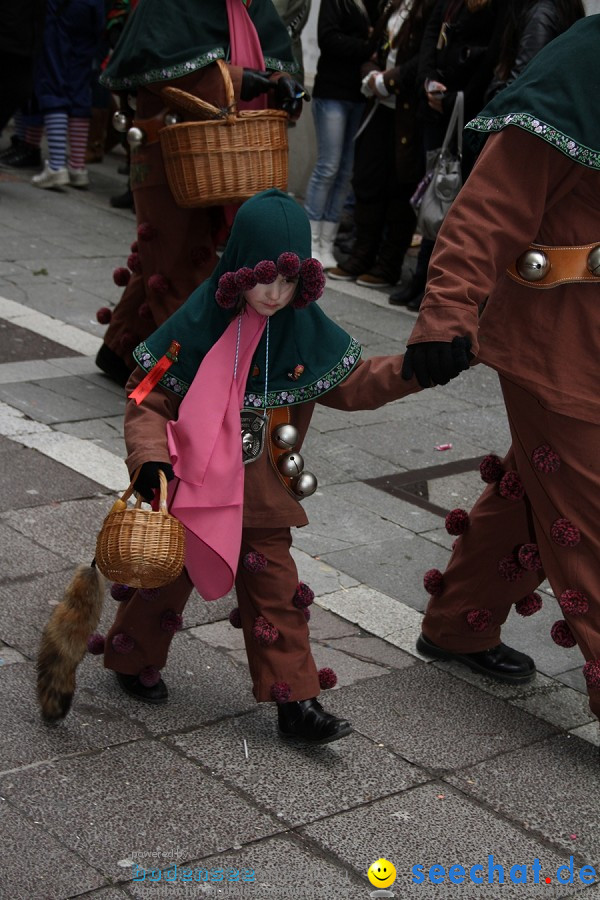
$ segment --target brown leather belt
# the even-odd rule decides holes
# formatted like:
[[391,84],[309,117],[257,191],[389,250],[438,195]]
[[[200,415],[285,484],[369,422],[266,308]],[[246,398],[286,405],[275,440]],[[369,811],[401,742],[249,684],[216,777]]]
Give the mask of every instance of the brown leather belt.
[[533,244],[507,269],[507,273],[512,279],[525,286],[538,289],[547,289],[566,283],[600,282],[600,241],[578,246],[552,246]]
[[145,139],[144,145],[152,144],[158,141],[159,137],[159,133],[163,128],[167,127],[164,118],[167,110],[163,109],[159,114],[151,118],[145,119],[133,119],[132,126],[139,128],[143,131]]

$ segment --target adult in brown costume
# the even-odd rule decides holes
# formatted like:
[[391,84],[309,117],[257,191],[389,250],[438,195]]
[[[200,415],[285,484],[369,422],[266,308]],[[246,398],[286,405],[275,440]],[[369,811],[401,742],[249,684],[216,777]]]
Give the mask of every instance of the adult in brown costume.
[[431,596],[418,649],[434,657],[460,659],[473,669],[509,681],[526,681],[533,673],[533,661],[500,643],[500,630],[513,604],[521,615],[532,615],[542,603],[535,589],[547,576],[563,615],[550,630],[553,641],[564,647],[579,646],[586,660],[584,668],[592,712],[600,716],[600,401],[598,393],[600,248],[600,127],[589,109],[589,95],[600,87],[598,52],[600,16],[584,18],[540,53],[519,79],[507,88],[467,127],[480,144],[487,136],[484,149],[442,228],[429,269],[426,298],[410,338],[403,375],[416,375],[423,387],[440,381],[430,366],[440,346],[457,334],[469,334],[476,359],[499,371],[513,442],[504,460],[488,456],[482,465],[482,479],[489,483],[469,516],[456,510],[446,523],[451,533],[459,535],[446,572],[428,571],[424,583]]
[[[184,209],[177,206],[169,189],[157,131],[166,125],[165,117],[176,113],[179,121],[186,121],[186,112],[165,103],[159,94],[165,86],[178,87],[220,108],[226,105],[223,79],[215,61],[223,58],[227,63],[239,108],[266,104],[265,95],[273,105],[287,108],[294,116],[298,112],[297,83],[284,73],[297,71],[287,31],[269,0],[253,0],[246,10],[243,0],[180,0],[166,4],[164,0],[143,0],[130,18],[100,82],[134,105],[136,118],[131,119],[132,109],[121,127],[136,126],[145,134],[144,143],[132,150],[131,184],[134,194],[138,233],[125,266],[114,270],[115,283],[127,287],[112,314],[106,309],[99,310],[99,319],[110,323],[96,361],[101,370],[124,385],[134,365],[131,351],[169,317],[216,267],[216,243],[227,235],[227,224],[221,207]],[[229,209],[229,225],[234,208]]]

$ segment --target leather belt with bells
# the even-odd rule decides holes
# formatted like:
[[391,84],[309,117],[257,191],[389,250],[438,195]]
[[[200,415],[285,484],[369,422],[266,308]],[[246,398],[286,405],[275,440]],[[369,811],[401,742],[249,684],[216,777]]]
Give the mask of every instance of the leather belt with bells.
[[600,243],[591,243],[586,245],[572,246],[550,246],[533,244],[507,269],[507,273],[512,279],[525,286],[540,289],[546,289],[567,283],[600,282]]

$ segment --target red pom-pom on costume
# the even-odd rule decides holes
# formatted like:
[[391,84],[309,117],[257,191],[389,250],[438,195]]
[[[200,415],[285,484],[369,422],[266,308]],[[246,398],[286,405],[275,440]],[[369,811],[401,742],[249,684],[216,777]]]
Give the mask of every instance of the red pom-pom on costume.
[[241,614],[239,607],[234,607],[230,612],[228,618],[230,623],[233,627],[238,629],[242,628]]
[[116,583],[112,583],[110,590],[110,594],[113,599],[118,602],[126,601],[132,596],[135,591],[135,589],[127,585]]
[[511,555],[500,558],[498,565],[498,574],[504,579],[510,582],[515,582],[521,579],[525,573],[525,571],[514,557]]
[[99,655],[103,653],[105,648],[105,640],[104,636],[98,633],[91,634],[87,641],[87,651],[93,655]]
[[253,574],[257,574],[263,571],[267,565],[267,559],[262,553],[255,551],[251,551],[243,557],[242,563],[245,569]]
[[522,544],[518,551],[518,560],[523,569],[527,571],[536,571],[542,568],[542,564],[539,552],[538,544],[532,543]]
[[113,649],[116,653],[123,654],[131,653],[135,645],[134,639],[124,633],[118,633],[113,636],[111,643]]
[[323,268],[320,262],[312,257],[303,261],[300,268],[301,291],[300,296],[295,299],[293,305],[297,308],[302,308],[321,297],[325,288],[326,278]]
[[166,295],[169,290],[169,281],[165,276],[159,273],[156,273],[148,278],[148,288],[161,295]]
[[157,236],[157,229],[149,223],[143,223],[138,226],[137,230],[137,234],[139,239],[145,241],[149,241],[153,239]]
[[150,688],[159,683],[161,677],[159,669],[155,666],[150,665],[141,670],[138,675],[139,682],[145,687]]
[[236,287],[238,292],[248,291],[255,287],[257,283],[257,279],[253,270],[248,267],[241,267],[234,275]]
[[291,687],[288,683],[282,682],[277,682],[272,685],[270,690],[271,698],[277,703],[283,703],[288,702],[291,695]]
[[589,602],[587,598],[584,594],[577,590],[567,589],[562,593],[558,599],[559,604],[562,610],[566,615],[575,616],[583,615],[587,613],[589,608]]
[[337,676],[333,669],[325,667],[317,671],[320,687],[323,690],[332,689],[337,683]]
[[142,318],[149,319],[153,318],[152,313],[150,306],[147,302],[143,302],[138,309],[138,315]]
[[131,244],[130,248],[130,252],[133,253],[138,253],[139,251],[139,244],[137,240]]
[[440,596],[443,590],[443,576],[440,570],[434,568],[427,571],[424,575],[423,582],[425,590],[432,596]]
[[264,284],[270,284],[274,282],[277,277],[277,268],[274,262],[270,260],[261,260],[254,268],[254,274],[257,280],[257,283]]
[[583,673],[588,688],[591,689],[600,688],[600,660],[588,660],[583,667]]
[[309,622],[311,617],[311,612],[309,608],[302,609],[306,622]]
[[298,276],[300,272],[300,260],[296,253],[287,251],[279,255],[276,264],[278,273],[285,277],[294,278]]
[[128,284],[131,277],[131,273],[129,268],[123,267],[116,267],[113,272],[113,280],[115,284],[120,287],[124,287]]
[[234,272],[226,272],[219,278],[217,290],[215,296],[217,303],[223,308],[232,308],[235,304],[239,294],[239,290],[236,284]]
[[476,632],[481,632],[486,630],[490,626],[492,618],[492,612],[488,609],[478,609],[469,611],[466,616],[467,623],[472,630]]
[[560,468],[560,458],[556,452],[547,444],[542,444],[533,451],[532,456],[532,461],[535,468],[540,472],[547,474],[555,473]]
[[504,473],[502,462],[498,456],[494,454],[487,454],[482,460],[479,467],[480,475],[483,481],[487,483],[494,483],[500,480]]
[[551,536],[553,541],[561,547],[572,547],[578,545],[581,539],[581,535],[578,528],[566,518],[559,518],[553,524],[551,528]]
[[305,609],[313,603],[315,595],[311,588],[304,582],[299,582],[292,601],[294,606],[300,609]]
[[160,619],[160,628],[172,636],[183,628],[183,621],[182,616],[174,611],[169,609],[163,612]]
[[504,474],[500,480],[498,488],[500,495],[506,499],[513,501],[520,501],[525,495],[525,489],[517,472],[511,471]]
[[277,628],[266,620],[263,616],[259,616],[254,620],[252,631],[254,639],[260,644],[264,646],[269,646],[276,642],[279,636],[279,633]]
[[515,603],[515,609],[518,614],[524,617],[530,616],[538,612],[542,607],[542,597],[536,592],[532,592]]
[[567,648],[575,647],[576,640],[572,633],[570,628],[565,620],[558,620],[553,625],[550,632],[552,640],[558,645]]
[[160,588],[141,588],[139,592],[140,593],[140,597],[146,601],[151,602],[155,601],[159,597],[160,593]]
[[106,307],[102,307],[97,310],[96,315],[97,320],[100,324],[104,325],[108,324],[111,320],[112,316],[112,311]]
[[445,523],[446,531],[451,535],[462,535],[468,529],[469,523],[469,515],[465,510],[458,508],[453,510],[446,516]]
[[138,273],[142,271],[142,265],[139,253],[136,252],[129,255],[127,261],[127,265],[131,272]]

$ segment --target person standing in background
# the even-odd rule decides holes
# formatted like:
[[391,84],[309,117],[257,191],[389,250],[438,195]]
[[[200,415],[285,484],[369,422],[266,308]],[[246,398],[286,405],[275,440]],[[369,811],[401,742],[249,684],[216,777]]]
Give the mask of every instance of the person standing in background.
[[13,0],[0,0],[0,20],[2,24],[0,31],[0,133],[2,132],[16,111],[27,104],[31,96],[33,84],[34,61],[42,46],[46,0],[22,0],[16,4]]
[[310,14],[312,0],[273,0],[274,6],[287,29],[291,42],[293,55],[298,65],[297,77],[300,82],[304,84],[303,50],[301,36]]

